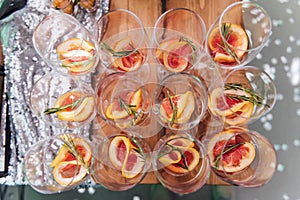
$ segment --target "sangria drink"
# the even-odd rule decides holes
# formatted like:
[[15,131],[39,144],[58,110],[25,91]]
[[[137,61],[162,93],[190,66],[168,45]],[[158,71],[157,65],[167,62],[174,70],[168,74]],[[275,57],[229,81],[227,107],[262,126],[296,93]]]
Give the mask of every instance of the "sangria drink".
[[176,193],[182,194],[186,194],[194,192],[201,188],[206,182],[209,176],[210,167],[209,166],[209,160],[206,154],[205,150],[203,146],[198,140],[194,139],[187,135],[183,134],[168,134],[158,141],[155,147],[153,165],[156,175],[159,181],[167,188],[172,191]]
[[149,167],[150,161],[150,148],[146,142],[142,139],[128,134],[124,132],[114,134],[102,140],[97,147],[95,157],[94,172],[93,176],[96,182],[98,182],[107,189],[117,191],[123,191],[132,188],[142,180],[146,173]]
[[228,127],[211,138],[208,144],[207,150],[209,155],[212,169],[220,178],[232,184],[247,187],[258,187],[268,182],[272,177],[276,169],[277,158],[276,157],[276,153],[271,143],[263,136],[251,130],[239,127]]

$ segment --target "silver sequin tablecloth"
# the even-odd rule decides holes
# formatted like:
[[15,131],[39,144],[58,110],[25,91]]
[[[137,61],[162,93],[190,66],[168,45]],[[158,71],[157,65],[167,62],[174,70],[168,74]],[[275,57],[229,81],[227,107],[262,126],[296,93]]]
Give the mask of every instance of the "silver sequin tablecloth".
[[[28,0],[27,5],[22,9],[14,13],[10,16],[0,21],[0,34],[3,47],[5,70],[4,97],[5,101],[2,109],[1,124],[5,124],[6,116],[8,114],[10,121],[11,142],[10,147],[11,151],[11,155],[8,172],[8,176],[0,179],[0,184],[13,185],[26,184],[22,169],[22,161],[27,149],[33,144],[39,140],[62,130],[57,130],[42,122],[32,114],[29,104],[29,95],[34,82],[47,73],[51,72],[51,67],[47,66],[43,60],[38,56],[33,47],[32,40],[33,31],[39,22],[46,16],[57,11],[51,8],[50,0]],[[99,7],[95,12],[89,13],[84,10],[78,10],[75,16],[88,30],[93,30],[93,25],[98,18],[104,13],[108,11],[109,5],[109,0],[96,0]],[[2,127],[1,133],[4,133],[6,127]],[[8,113],[5,111],[8,105]]]

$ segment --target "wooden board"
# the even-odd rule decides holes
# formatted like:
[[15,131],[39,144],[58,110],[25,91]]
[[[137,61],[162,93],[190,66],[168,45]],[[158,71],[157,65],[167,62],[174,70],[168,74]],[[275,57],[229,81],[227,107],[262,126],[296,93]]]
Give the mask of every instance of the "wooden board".
[[[149,0],[111,0],[110,6],[110,10],[121,9],[126,9],[131,11],[135,13],[142,21],[147,31],[147,27],[153,27],[157,18],[165,11],[174,8],[187,8],[193,10],[199,14],[203,19],[206,26],[207,31],[209,27],[219,15],[225,7],[237,0],[225,0],[227,1],[219,0]],[[142,183],[147,184],[154,184],[159,183],[155,176],[153,172],[149,172],[143,180]],[[219,178],[212,173],[211,174],[206,184],[227,184],[219,179]],[[110,132],[115,129],[107,125],[104,126],[106,127],[102,127],[102,130]],[[151,144],[156,140],[158,136],[152,138]],[[149,145],[153,147],[153,144]]]

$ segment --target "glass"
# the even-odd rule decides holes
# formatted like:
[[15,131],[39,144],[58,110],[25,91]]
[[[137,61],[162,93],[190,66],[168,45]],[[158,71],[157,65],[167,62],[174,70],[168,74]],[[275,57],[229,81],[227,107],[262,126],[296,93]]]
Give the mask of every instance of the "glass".
[[61,13],[51,15],[42,20],[35,29],[33,35],[33,44],[36,51],[46,62],[52,68],[57,71],[74,75],[83,75],[92,71],[98,63],[99,58],[98,55],[98,46],[90,32],[73,17],[66,14]]
[[116,10],[110,11],[102,16],[97,22],[96,27],[94,31],[98,42],[100,46],[101,56],[101,64],[106,67],[115,71],[121,71],[125,72],[134,71],[138,70],[145,63],[147,59],[148,37],[144,29],[142,22],[137,15],[130,11],[122,9],[118,9]]
[[157,177],[161,184],[173,192],[180,194],[188,194],[196,191],[200,189],[206,182],[209,176],[210,169],[209,164],[210,163],[204,147],[202,143],[198,140],[194,138],[194,139],[185,134],[168,134],[162,138],[158,141],[154,148],[153,163],[153,168]]
[[156,61],[160,64],[164,66],[163,71],[176,72],[188,71],[199,61],[202,56],[203,45],[205,40],[206,30],[205,25],[200,15],[193,11],[185,8],[176,8],[167,11],[160,16],[157,20],[154,27],[153,32],[153,51]]
[[205,113],[207,108],[207,90],[200,79],[195,76],[182,72],[178,73],[171,74],[166,77],[158,84],[156,89],[154,93],[154,105],[152,106],[152,110],[161,125],[172,130],[189,130],[193,128],[198,125]]
[[252,61],[265,45],[271,34],[272,23],[268,14],[261,6],[254,2],[239,1],[228,6],[211,26],[208,32],[206,40],[206,50],[212,60],[224,69],[231,69],[243,66]]
[[126,129],[131,128],[135,126],[143,126],[143,123],[149,114],[150,108],[150,102],[148,92],[145,88],[143,84],[137,79],[125,73],[120,72],[116,72],[107,76],[99,82],[97,83],[96,96],[96,107],[99,114],[106,122],[111,124],[121,129]]
[[31,91],[30,98],[30,105],[31,109],[36,116],[41,119],[47,123],[56,127],[65,128],[75,128],[87,125],[94,119],[96,113],[95,109],[94,92],[92,88],[87,84],[81,81],[73,79],[73,78],[67,75],[61,74],[54,72],[55,73],[50,73],[39,79],[34,85]]
[[73,0],[50,0],[51,2],[52,7],[55,9],[67,14],[74,15],[72,14],[76,13],[76,7],[74,5]]
[[78,136],[70,134],[64,134],[42,140],[30,147],[25,156],[24,161],[24,169],[27,181],[32,188],[41,193],[48,194],[57,193],[72,189],[81,184],[90,177],[90,169],[92,161],[92,148],[88,140]]
[[209,97],[209,108],[213,114],[222,118],[226,124],[233,125],[241,125],[250,123],[256,120],[263,115],[267,113],[272,109],[275,104],[276,100],[276,89],[272,79],[267,73],[260,69],[256,67],[252,66],[246,66],[242,68],[234,70],[228,73],[223,81],[222,86],[214,87],[210,93]]
[[211,167],[215,174],[225,181],[232,184],[245,187],[259,187],[268,182],[272,177],[276,170],[277,164],[277,160],[276,153],[271,143],[262,135],[254,131],[240,127],[229,127],[217,134],[209,141],[207,149],[211,164]]
[[128,134],[124,132],[120,132],[103,139],[96,148],[95,157],[95,161],[93,169],[94,172],[93,177],[96,182],[101,184],[104,187],[110,190],[117,191],[123,191],[132,188],[136,185],[141,182],[148,170],[150,165],[150,148],[148,144],[142,139]]

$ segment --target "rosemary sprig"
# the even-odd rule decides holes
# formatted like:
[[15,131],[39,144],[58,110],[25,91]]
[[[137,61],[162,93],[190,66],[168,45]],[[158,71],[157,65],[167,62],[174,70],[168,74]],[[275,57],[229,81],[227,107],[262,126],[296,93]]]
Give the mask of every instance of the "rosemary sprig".
[[215,160],[215,167],[218,168],[219,166],[220,161],[222,156],[232,150],[244,144],[245,143],[239,143],[232,145],[228,146],[228,149],[227,149],[223,152],[217,155],[216,159]]
[[116,51],[114,50],[109,46],[105,43],[104,42],[100,42],[102,43],[100,44],[102,48],[103,48],[113,55],[113,56],[118,57],[123,57],[127,56],[133,52],[133,50]]
[[235,52],[231,50],[227,42],[228,42],[229,39],[232,33],[232,31],[230,31],[231,25],[229,22],[228,26],[226,23],[222,23],[221,29],[221,33],[223,37],[222,38],[222,43],[223,45],[218,44],[218,46],[228,53],[228,55],[232,56],[239,65],[240,63],[240,61]]
[[192,41],[189,39],[183,36],[180,36],[180,40],[178,41],[182,41],[187,42],[193,51],[192,55],[194,62],[196,59],[196,52],[197,48],[193,42],[194,41]]
[[178,151],[180,153],[181,157],[183,160],[183,165],[182,165],[178,163],[175,164],[179,165],[182,168],[188,170],[188,166],[187,159],[183,151],[181,151],[183,150],[179,148],[169,144],[166,145],[169,147],[170,147],[170,149],[166,151],[159,155],[158,154],[158,158],[162,158],[161,157],[170,153],[173,151]]
[[81,103],[86,97],[87,96],[85,96],[81,98],[72,103],[56,108],[49,108],[45,110],[44,109],[44,114],[50,114],[58,112],[68,108],[72,108],[73,109]]
[[127,112],[128,116],[133,115],[135,120],[138,119],[139,115],[139,111],[138,113],[134,108],[138,107],[136,106],[138,105],[131,105],[127,103],[121,98],[117,99],[119,100],[119,102],[121,109],[123,109]]
[[142,149],[142,147],[140,143],[141,142],[137,142],[139,141],[134,137],[133,136],[132,140],[134,143],[139,148],[132,148],[133,150],[134,151],[139,154],[139,157],[145,162],[146,159],[144,153]]
[[[250,95],[249,97],[244,95],[227,95],[227,97],[232,99],[239,100],[248,101],[259,107],[263,105],[263,98],[257,94],[251,89],[243,87],[241,84],[235,83],[226,83],[224,89],[227,90],[238,90],[243,91],[249,94]],[[266,104],[267,107],[271,107],[270,106]]]
[[167,91],[168,99],[171,105],[173,112],[172,117],[170,123],[171,126],[174,124],[177,118],[177,107],[176,107],[174,102],[173,102],[172,98],[169,93],[169,91]]
[[75,145],[73,140],[71,136],[69,134],[65,134],[61,136],[61,138],[64,142],[64,147],[68,149],[68,152],[72,154],[83,167],[86,168],[87,172],[90,173],[90,169],[86,162],[85,162],[83,157],[81,153],[80,154],[76,148],[76,145]]

